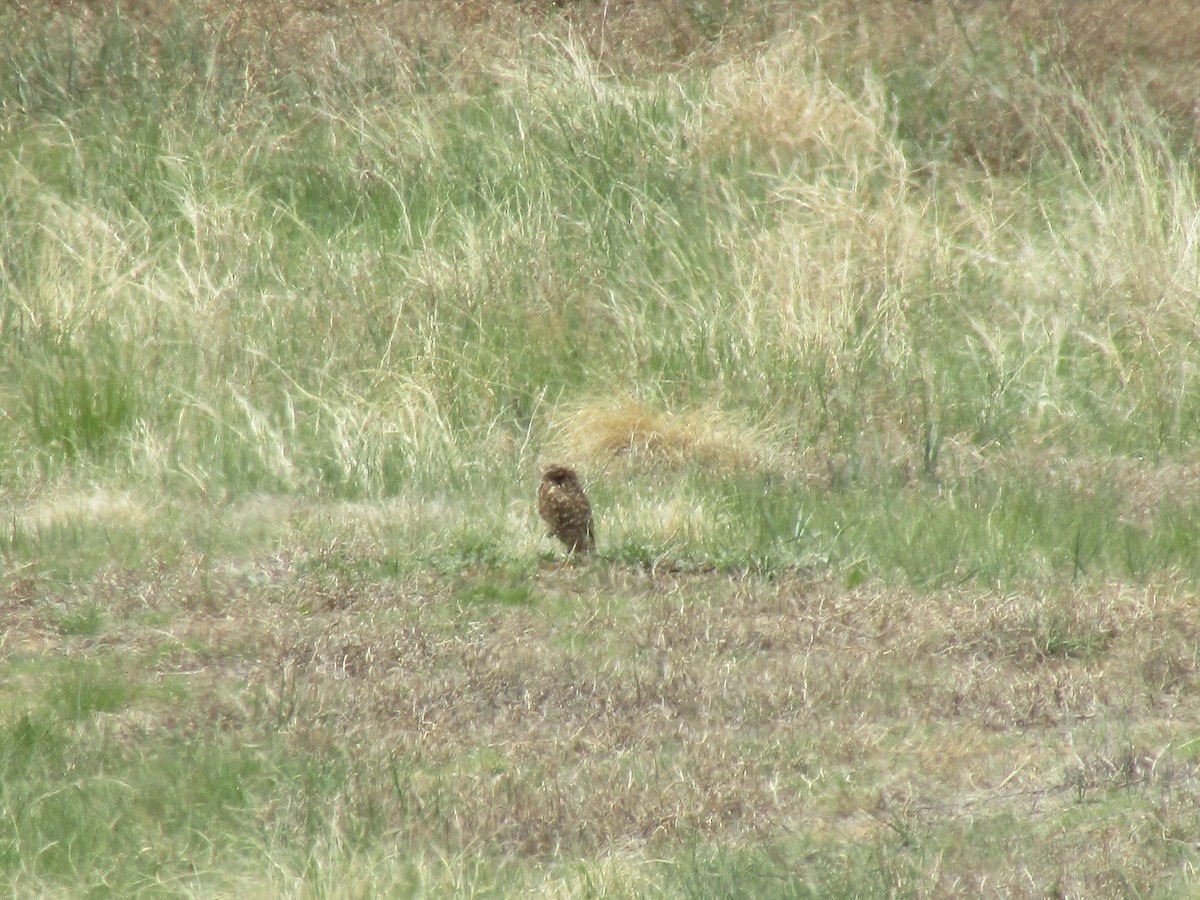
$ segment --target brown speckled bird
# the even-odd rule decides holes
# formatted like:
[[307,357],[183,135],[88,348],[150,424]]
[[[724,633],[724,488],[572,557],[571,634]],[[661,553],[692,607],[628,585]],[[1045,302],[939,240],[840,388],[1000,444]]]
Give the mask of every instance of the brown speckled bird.
[[589,502],[575,471],[563,465],[552,465],[545,468],[538,490],[538,512],[548,525],[550,534],[563,542],[571,554],[592,552],[595,548],[592,514]]

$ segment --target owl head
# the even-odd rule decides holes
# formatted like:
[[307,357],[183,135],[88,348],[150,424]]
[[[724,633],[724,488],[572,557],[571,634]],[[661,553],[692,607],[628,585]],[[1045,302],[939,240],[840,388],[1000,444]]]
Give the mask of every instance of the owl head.
[[555,464],[546,467],[543,472],[543,480],[547,481],[556,485],[565,485],[577,483],[578,479],[574,470],[566,466],[559,464]]

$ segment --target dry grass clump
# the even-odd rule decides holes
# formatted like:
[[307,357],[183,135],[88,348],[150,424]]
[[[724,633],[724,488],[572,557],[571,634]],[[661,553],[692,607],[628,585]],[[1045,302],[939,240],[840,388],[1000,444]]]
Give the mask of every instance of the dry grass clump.
[[703,156],[746,156],[783,166],[796,161],[807,167],[832,166],[837,170],[854,167],[861,157],[879,150],[884,137],[882,116],[864,103],[865,98],[851,99],[814,64],[811,52],[798,35],[786,35],[751,59],[735,58],[715,68],[710,75],[710,96],[700,109],[692,141]]
[[908,282],[926,277],[938,258],[938,233],[925,222],[922,200],[911,196],[902,170],[888,176],[891,189],[877,194],[861,182],[845,185],[793,183],[779,190],[773,199],[780,219],[753,237],[737,264],[737,300],[748,341],[773,341],[774,351],[785,359],[815,352],[827,358],[840,370],[846,361],[841,355],[858,353],[854,336],[887,334],[891,353],[897,358],[905,354],[903,313],[910,297]]
[[1191,0],[1172,0],[1150,4],[1132,4],[1116,0],[1075,0],[1065,3],[1052,0],[1023,0],[1008,5],[1007,20],[1019,34],[1042,38],[1053,55],[1084,79],[1093,83],[1114,77],[1152,97],[1170,118],[1183,122],[1200,110],[1200,19]]
[[678,413],[630,397],[588,401],[559,411],[550,427],[550,445],[565,458],[602,467],[616,460],[626,460],[632,463],[670,466],[694,463],[732,469],[752,469],[769,465],[775,455],[765,432],[714,406]]

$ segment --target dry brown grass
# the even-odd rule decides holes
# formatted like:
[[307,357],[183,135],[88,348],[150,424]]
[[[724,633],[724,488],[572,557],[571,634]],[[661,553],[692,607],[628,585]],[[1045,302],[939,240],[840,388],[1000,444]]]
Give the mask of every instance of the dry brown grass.
[[[690,64],[719,64],[787,30],[819,22],[820,27],[808,29],[830,42],[843,33],[847,44],[825,43],[825,51],[851,51],[851,60],[887,59],[919,39],[960,40],[982,24],[1001,23],[1014,40],[1032,40],[1047,47],[1050,57],[1089,77],[1120,76],[1176,101],[1172,107],[1185,114],[1196,112],[1200,23],[1190,0],[1134,5],[1117,0],[1021,0],[964,4],[953,0],[916,4],[899,0],[832,0],[803,4],[782,0],[758,0],[733,11],[718,3],[705,4],[674,0],[646,3],[629,0],[510,0],[433,0],[421,3],[380,3],[373,0],[341,0],[320,4],[283,0],[245,4],[221,0],[204,0],[192,7],[231,43],[267,48],[283,63],[290,54],[307,65],[334,46],[366,48],[380,37],[422,53],[431,48],[454,47],[463,60],[473,58],[473,48],[504,40],[522,41],[532,32],[576,32],[603,64],[618,68]],[[9,6],[20,20],[33,24],[48,16],[87,27],[107,12],[110,4],[93,0],[18,0]],[[120,4],[123,18],[160,27],[171,15],[172,5],[135,0]]]
[[[518,857],[658,851],[698,837],[736,846],[801,838],[847,848],[890,839],[898,829],[944,842],[914,882],[922,895],[943,896],[939,885],[1018,891],[1117,870],[1148,886],[1168,872],[1159,834],[1187,823],[1187,799],[1200,788],[1193,751],[1200,669],[1191,596],[1171,584],[1062,586],[1023,593],[850,590],[823,580],[663,576],[614,569],[548,570],[531,577],[488,573],[375,585],[301,574],[278,556],[241,569],[215,569],[202,558],[156,575],[108,574],[64,598],[35,586],[21,602],[4,604],[5,649],[11,653],[104,655],[144,663],[149,678],[186,677],[191,698],[183,710],[161,705],[109,716],[106,725],[133,742],[171,733],[233,732],[251,744],[263,730],[282,729],[298,752],[341,750],[358,772],[331,828],[344,829],[364,809],[383,809],[395,835],[446,849],[494,847]],[[103,599],[113,624],[99,637],[63,637],[47,612],[89,596]],[[525,579],[526,606],[479,605],[470,587],[484,579]],[[1012,814],[1026,823],[1001,851],[972,852],[971,830]],[[1075,813],[1114,792],[1124,800],[1094,822]],[[1102,834],[1106,842],[1103,861],[1091,841]],[[167,623],[140,625],[151,611]],[[277,826],[282,808],[265,812]]]
[[1193,147],[1197,139],[1196,115],[1200,105],[1200,37],[1194,5],[1186,0],[1157,4],[1044,0],[964,3],[945,0],[906,4],[891,0],[833,0],[815,7],[812,51],[829,69],[844,76],[867,69],[902,81],[899,94],[925,98],[927,105],[915,104],[899,111],[901,126],[928,147],[948,146],[952,159],[982,164],[991,172],[1024,167],[1072,142],[1072,136],[1089,128],[1087,106],[1097,98],[1109,98],[1118,92],[1144,97]]
[[[1053,50],[1090,78],[1118,77],[1149,91],[1151,95],[1166,102],[1166,107],[1174,116],[1194,116],[1200,109],[1200,67],[1196,67],[1200,48],[1200,22],[1194,4],[1185,0],[1148,4],[1132,4],[1116,0],[1058,3],[1049,0],[1027,0],[1009,4],[1008,19],[1018,32],[1054,36]],[[1050,31],[1057,24],[1062,30]]]

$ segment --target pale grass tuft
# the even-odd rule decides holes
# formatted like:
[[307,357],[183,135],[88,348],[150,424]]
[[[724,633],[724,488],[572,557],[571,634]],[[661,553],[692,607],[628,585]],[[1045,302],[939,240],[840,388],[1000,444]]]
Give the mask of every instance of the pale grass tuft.
[[28,213],[42,223],[44,234],[39,254],[30,267],[32,278],[26,290],[14,293],[14,302],[32,326],[51,332],[70,334],[101,315],[108,321],[136,321],[138,305],[147,299],[140,282],[144,274],[136,256],[144,250],[128,238],[129,232],[140,241],[140,225],[124,226],[101,209],[81,201],[67,203],[44,189],[29,172],[16,168],[11,193],[16,195],[16,204],[29,206]]
[[87,488],[61,488],[39,502],[26,508],[19,513],[19,521],[27,529],[38,531],[64,526],[98,523],[123,527],[133,527],[146,522],[152,513],[147,506],[127,491],[111,490],[102,486]]
[[690,128],[690,142],[705,156],[730,156],[746,153],[782,166],[794,162],[848,168],[881,151],[889,152],[885,123],[886,112],[882,92],[876,91],[872,96],[853,98],[823,75],[819,66],[813,66],[804,51],[802,38],[790,34],[762,55],[749,59],[736,58],[716,68],[711,77],[710,94]]
[[544,883],[528,885],[525,896],[532,898],[587,898],[600,896],[617,897],[653,896],[658,883],[657,868],[662,862],[643,852],[622,848],[567,866],[554,866],[548,871]]
[[[789,157],[786,176],[779,179],[770,199],[775,214],[767,226],[748,232],[740,253],[732,254],[734,288],[730,293],[741,338],[753,358],[794,359],[816,351],[831,359],[857,353],[866,338],[883,339],[893,360],[908,352],[906,313],[911,297],[927,289],[930,275],[941,278],[950,270],[955,247],[933,214],[931,196],[920,187],[891,129],[882,89],[870,79],[855,98],[812,73],[801,75],[775,64],[768,79],[760,74],[758,112],[725,104],[725,125],[717,118],[716,129],[755,129],[741,137],[758,156]],[[723,90],[735,98],[738,83],[735,79]]]
[[614,503],[604,510],[605,542],[619,545],[625,537],[637,540],[652,539],[656,545],[678,548],[711,543],[730,527],[728,517],[712,504],[700,498],[674,492],[668,495],[634,497],[630,501]]
[[563,412],[552,425],[551,449],[570,460],[602,466],[617,458],[649,463],[673,465],[695,462],[731,469],[755,468],[768,465],[773,454],[770,443],[762,431],[715,407],[707,407],[683,413],[675,413],[628,397],[584,402]]
[[413,491],[385,501],[348,501],[332,503],[290,503],[284,498],[259,498],[238,508],[244,510],[239,517],[253,522],[257,516],[273,516],[276,511],[287,518],[286,543],[301,545],[316,543],[336,548],[336,553],[343,558],[370,558],[393,557],[399,553],[426,553],[440,544],[453,544],[456,535],[466,529],[484,527],[505,550],[521,558],[533,558],[543,546],[544,531],[535,514],[532,490],[506,501],[488,495],[466,504],[460,498],[431,495],[428,490]]
[[454,430],[444,413],[434,392],[421,378],[395,378],[378,392],[382,395],[371,397],[357,396],[347,388],[337,400],[321,401],[332,425],[337,463],[350,481],[366,491],[378,491],[384,486],[378,481],[389,456],[399,456],[411,471],[427,471],[455,455],[456,439]]

